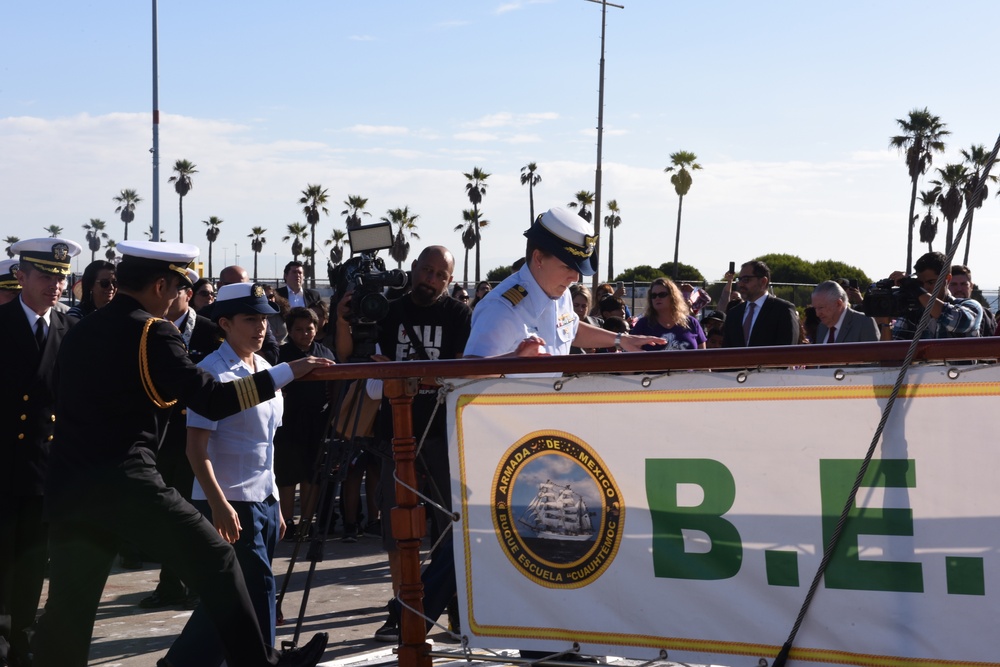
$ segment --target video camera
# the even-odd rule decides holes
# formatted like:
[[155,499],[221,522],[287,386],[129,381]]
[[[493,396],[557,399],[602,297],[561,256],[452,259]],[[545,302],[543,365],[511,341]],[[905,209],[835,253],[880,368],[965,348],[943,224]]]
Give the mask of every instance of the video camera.
[[902,290],[892,279],[884,279],[873,283],[865,293],[862,305],[862,310],[868,317],[893,317],[910,316],[910,319],[918,319],[923,309],[922,305],[916,296],[911,292]]
[[375,353],[375,343],[378,338],[378,323],[389,314],[389,302],[384,293],[386,288],[403,288],[407,282],[406,272],[396,269],[386,270],[384,260],[376,256],[377,251],[392,247],[391,225],[387,223],[378,223],[373,225],[359,226],[348,230],[353,256],[341,265],[328,267],[328,275],[338,300],[347,292],[352,291],[350,319],[354,349],[351,361],[369,361],[371,355]]

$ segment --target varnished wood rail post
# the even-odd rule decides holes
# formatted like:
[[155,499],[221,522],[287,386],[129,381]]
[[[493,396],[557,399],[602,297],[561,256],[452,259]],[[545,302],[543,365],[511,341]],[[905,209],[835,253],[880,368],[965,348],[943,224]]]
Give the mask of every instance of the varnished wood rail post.
[[402,574],[399,599],[402,603],[400,619],[400,645],[398,651],[399,667],[431,667],[430,646],[426,641],[426,627],[423,615],[423,590],[420,567],[420,546],[426,530],[426,511],[413,489],[419,488],[415,463],[416,457],[416,441],[413,434],[412,404],[418,388],[418,380],[414,378],[384,380],[384,390],[392,409],[393,427],[393,457],[398,481],[396,485],[396,506],[391,509],[392,536],[397,540]]

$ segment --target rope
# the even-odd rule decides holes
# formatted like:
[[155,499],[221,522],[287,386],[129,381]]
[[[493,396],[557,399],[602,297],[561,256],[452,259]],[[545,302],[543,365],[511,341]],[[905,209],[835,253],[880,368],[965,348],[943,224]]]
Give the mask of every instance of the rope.
[[[774,661],[773,667],[784,667],[796,637],[835,548],[839,542],[849,514],[875,451],[915,353],[917,345],[930,320],[930,314],[935,302],[935,296],[943,286],[961,239],[973,217],[974,209],[968,209],[952,244],[948,249],[945,267],[939,274],[930,299],[925,307],[884,409],[878,425],[833,533],[825,548],[821,561],[788,637]],[[978,201],[1000,149],[1000,135],[997,140],[973,193],[972,201]]]

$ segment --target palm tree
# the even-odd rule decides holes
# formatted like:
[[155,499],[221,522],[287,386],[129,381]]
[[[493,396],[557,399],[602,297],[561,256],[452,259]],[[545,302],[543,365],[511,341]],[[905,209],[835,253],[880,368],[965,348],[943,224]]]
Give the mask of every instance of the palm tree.
[[123,189],[119,194],[112,199],[120,205],[115,210],[116,213],[120,213],[120,218],[125,225],[124,236],[124,240],[128,240],[128,226],[134,219],[134,214],[135,206],[143,200],[139,197],[136,190],[130,189]]
[[82,226],[87,232],[85,237],[92,252],[92,264],[96,259],[96,253],[101,247],[101,239],[108,239],[109,237],[107,233],[103,231],[106,226],[105,221],[98,219],[90,219],[89,223]]
[[[154,234],[153,232],[153,228],[152,224],[150,224],[147,231],[143,232],[149,240],[158,240],[153,238]],[[158,241],[161,242],[167,241],[164,235],[164,231],[161,229],[159,233],[160,235]]]
[[12,245],[20,241],[20,238],[15,236],[9,236],[3,239],[3,243],[7,244],[5,251],[9,258],[14,258],[15,254],[11,249]]
[[292,240],[292,244],[291,249],[294,261],[298,261],[298,257],[303,253],[303,245],[302,240],[308,235],[309,229],[306,225],[297,222],[288,224],[286,228],[287,234],[281,238],[285,242]]
[[890,146],[906,152],[906,163],[911,180],[911,192],[908,219],[907,252],[905,274],[911,271],[914,217],[916,203],[918,178],[931,166],[933,152],[942,152],[946,149],[942,138],[949,134],[939,117],[932,115],[926,107],[922,109],[912,109],[906,119],[895,119],[904,133],[890,138]]
[[963,191],[968,178],[968,171],[963,164],[950,164],[936,170],[940,180],[932,180],[931,183],[938,187],[940,194],[937,203],[947,223],[946,232],[946,253],[950,253],[953,242],[954,223],[961,213],[963,202]]
[[113,239],[107,238],[105,245],[106,250],[105,255],[106,259],[110,262],[115,262],[117,257],[116,250],[116,243]]
[[700,170],[701,166],[694,161],[698,158],[694,153],[687,151],[680,151],[670,155],[671,165],[663,170],[668,174],[676,169],[676,173],[671,176],[670,180],[679,198],[675,242],[675,248],[673,266],[673,279],[677,281],[679,272],[679,246],[683,198],[690,190],[692,183],[692,178],[689,170]]
[[329,254],[330,262],[335,266],[340,264],[343,259],[344,245],[349,243],[348,235],[345,231],[338,229],[334,229],[331,234],[331,238],[324,241],[324,244],[328,246],[333,245]]
[[478,167],[475,167],[471,173],[463,173],[468,182],[465,188],[468,197],[473,206],[474,218],[473,225],[475,228],[475,279],[478,284],[480,278],[480,268],[481,242],[480,230],[481,226],[479,222],[479,206],[482,202],[482,198],[486,193],[486,180],[491,175]]
[[589,191],[581,190],[575,194],[575,201],[567,203],[568,208],[580,208],[578,215],[589,223],[593,218],[593,213],[586,207],[593,206],[595,199],[595,194]]
[[[975,198],[975,191],[989,159],[989,153],[984,145],[977,145],[973,144],[968,151],[964,149],[960,151],[964,159],[964,164],[968,166],[971,171],[963,192],[966,208],[969,213],[969,221],[966,233],[963,264],[968,266],[972,231],[973,216],[975,209],[981,208],[988,194],[988,187],[984,184],[979,196]],[[990,175],[987,180],[996,182],[998,177]]]
[[251,245],[254,255],[253,279],[256,283],[258,279],[258,257],[266,241],[263,235],[267,230],[258,226],[253,227],[247,238],[252,238]]
[[372,214],[363,210],[367,203],[368,199],[357,195],[348,195],[348,199],[344,203],[348,208],[340,213],[346,217],[347,230],[353,229],[361,225],[361,215],[370,216]]
[[936,187],[928,191],[920,191],[919,203],[926,208],[926,213],[920,224],[919,231],[920,243],[928,243],[928,252],[933,252],[932,244],[936,236],[939,222],[939,218],[933,215],[933,210],[940,194],[940,189]]
[[62,234],[63,228],[59,226],[55,225],[51,225],[43,229],[53,238],[58,237]]
[[[469,264],[469,252],[476,246],[477,234],[475,226],[476,220],[476,215],[474,210],[470,209],[466,209],[462,212],[464,223],[454,227],[455,231],[460,231],[463,244],[465,248],[465,255],[463,279],[464,286],[468,288],[469,282],[468,272]],[[489,221],[485,219],[479,219],[478,224],[480,229],[489,225]]]
[[415,239],[419,240],[420,236],[415,231],[417,227],[415,223],[419,215],[410,213],[408,206],[402,208],[388,209],[387,216],[380,217],[380,221],[398,225],[398,229],[394,237],[393,244],[389,250],[390,256],[396,261],[399,269],[408,256],[410,245],[406,238],[406,234]]
[[534,161],[521,168],[521,172],[520,181],[521,185],[528,185],[529,189],[530,218],[529,226],[535,221],[533,194],[533,190],[534,186],[541,182],[542,178],[537,172],[537,165]]
[[212,216],[207,220],[202,221],[208,228],[206,231],[206,237],[209,243],[209,247],[208,260],[209,258],[208,275],[210,280],[213,276],[213,265],[212,261],[213,255],[213,246],[218,238],[220,231],[219,227],[224,221],[216,216]]
[[320,185],[308,184],[306,189],[301,192],[302,196],[297,203],[303,205],[303,212],[311,229],[311,236],[308,272],[310,280],[310,287],[315,288],[316,283],[315,274],[315,228],[320,218],[320,212],[329,216],[329,212],[325,205],[328,200],[327,190]]
[[168,183],[174,183],[175,191],[179,197],[179,231],[178,242],[184,242],[183,229],[183,199],[193,186],[191,175],[197,172],[196,165],[185,159],[180,159],[175,162],[173,170],[176,173],[168,179]]
[[614,277],[613,263],[614,241],[614,231],[621,223],[620,210],[616,200],[612,199],[606,203],[610,214],[604,218],[604,225],[609,228],[608,253],[608,282],[612,281]]

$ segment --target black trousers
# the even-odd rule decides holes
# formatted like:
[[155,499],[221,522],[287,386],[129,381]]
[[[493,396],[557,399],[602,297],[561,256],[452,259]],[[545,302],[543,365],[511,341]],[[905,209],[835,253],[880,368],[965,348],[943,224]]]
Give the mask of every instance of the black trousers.
[[92,476],[71,503],[58,500],[50,521],[51,558],[49,596],[32,643],[35,655],[34,667],[85,667],[99,601],[121,540],[125,538],[175,571],[199,595],[222,640],[229,665],[236,667],[260,667],[277,664],[278,652],[265,644],[233,547],[221,539],[213,526],[172,488],[166,487],[152,462],[134,461]]
[[43,517],[43,500],[41,496],[5,496],[0,499],[0,665],[5,658],[13,663],[18,660],[26,660],[28,651],[28,630],[34,623],[43,586],[47,557],[47,532]]

